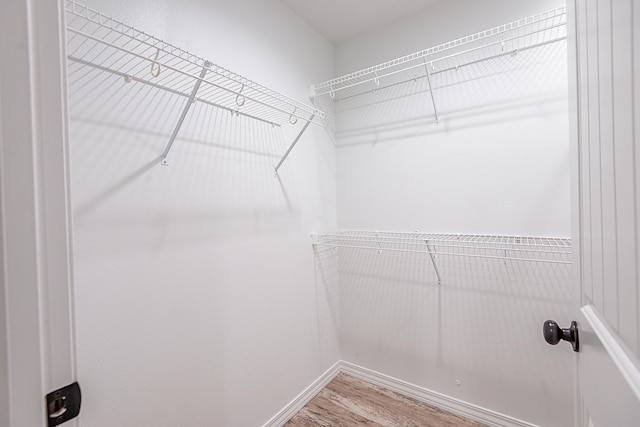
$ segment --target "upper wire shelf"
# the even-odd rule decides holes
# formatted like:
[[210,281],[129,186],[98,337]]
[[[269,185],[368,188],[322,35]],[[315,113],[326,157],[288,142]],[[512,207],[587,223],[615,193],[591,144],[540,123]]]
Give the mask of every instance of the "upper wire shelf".
[[[562,7],[483,31],[370,67],[310,86],[312,97],[327,95],[335,102],[375,91],[424,78],[430,80],[430,76],[441,73],[456,71],[463,67],[507,55],[515,56],[520,52],[545,45],[566,40],[566,9]],[[429,80],[429,91],[431,91],[431,84]]]
[[296,124],[299,120],[306,122],[303,133],[309,123],[323,125],[324,113],[319,109],[286,96],[216,64],[94,10],[73,0],[66,0],[67,56],[71,62],[114,74],[122,78],[125,83],[137,82],[170,92],[183,97],[188,101],[162,157],[164,163],[191,103],[198,101],[225,110],[234,115],[247,117],[273,125]]
[[374,250],[381,253],[386,251],[429,254],[430,256],[441,255],[447,255],[465,257],[563,264],[571,264],[572,247],[570,238],[535,237],[491,235],[447,234],[362,231],[338,231],[330,233],[315,235],[313,240],[317,244],[324,244],[340,248]]

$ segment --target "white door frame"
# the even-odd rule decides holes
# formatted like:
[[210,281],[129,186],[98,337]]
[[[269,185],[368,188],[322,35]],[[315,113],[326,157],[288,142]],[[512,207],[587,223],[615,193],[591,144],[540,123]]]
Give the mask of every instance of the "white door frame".
[[[45,394],[76,380],[75,342],[74,338],[70,203],[69,198],[68,153],[64,27],[64,0],[2,0],[0,6],[0,310],[0,344],[0,426],[46,426]],[[79,425],[74,421],[65,425]]]
[[[566,0],[567,30],[568,99],[570,152],[570,186],[572,253],[572,282],[574,286],[574,308],[576,315],[580,312],[582,293],[581,281],[582,265],[582,243],[581,238],[582,220],[580,190],[581,177],[580,158],[578,104],[578,86],[577,81],[578,71],[577,66],[575,22],[576,17],[575,10],[575,0]],[[573,370],[574,376],[574,427],[581,427],[583,423],[582,416],[583,412],[579,386],[577,358],[574,358]]]

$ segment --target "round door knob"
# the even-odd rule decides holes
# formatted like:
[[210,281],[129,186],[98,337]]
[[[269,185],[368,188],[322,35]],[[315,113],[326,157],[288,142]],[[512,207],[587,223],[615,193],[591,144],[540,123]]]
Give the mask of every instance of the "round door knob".
[[547,343],[554,345],[558,344],[562,340],[568,341],[572,344],[573,350],[577,352],[579,349],[579,342],[577,322],[572,320],[570,328],[561,328],[554,320],[548,320],[544,322],[543,329],[543,335]]

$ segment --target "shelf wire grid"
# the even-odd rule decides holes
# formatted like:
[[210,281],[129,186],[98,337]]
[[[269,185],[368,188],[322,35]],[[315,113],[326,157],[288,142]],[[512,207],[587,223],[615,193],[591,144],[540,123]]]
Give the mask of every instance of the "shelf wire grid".
[[[202,83],[194,100],[217,107],[239,116],[244,116],[279,126],[288,123],[295,124],[299,119],[323,125],[324,113],[316,108],[288,97],[209,61],[94,10],[73,0],[66,0],[67,50],[69,62],[81,65],[85,68],[113,74],[122,78],[124,83],[139,82],[184,97],[188,99],[198,81]],[[88,73],[89,71],[76,68],[73,73]]]
[[317,97],[326,95],[336,102],[387,88],[418,81],[434,75],[456,72],[465,67],[506,56],[517,56],[520,52],[566,40],[566,11],[563,7],[512,22],[464,37],[408,55],[398,58],[317,84],[311,86],[311,92]]
[[571,264],[572,247],[570,238],[514,236],[496,235],[447,234],[361,231],[353,231],[349,230],[318,235],[318,244],[342,248],[372,250],[382,253],[387,252],[423,253],[430,255],[438,255],[518,261],[559,264]]

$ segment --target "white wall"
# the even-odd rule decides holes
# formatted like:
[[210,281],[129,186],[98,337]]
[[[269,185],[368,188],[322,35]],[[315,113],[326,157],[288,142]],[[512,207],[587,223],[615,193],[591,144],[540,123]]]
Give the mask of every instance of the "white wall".
[[572,320],[572,303],[571,270],[569,265],[467,258],[439,255],[437,262],[443,285],[438,286],[436,275],[428,257],[413,254],[342,249],[339,258],[341,347],[342,359],[474,405],[537,425],[569,426],[573,424],[573,351],[566,342],[552,348],[544,341],[541,331],[544,320],[553,319],[565,326]]
[[[448,86],[437,80],[434,94],[442,120],[436,128],[429,97],[376,105],[357,114],[336,103],[336,143],[339,229],[556,236],[570,236],[569,154],[567,100],[566,45],[560,44],[508,57],[485,67],[507,65],[508,72],[483,73],[480,78]],[[339,268],[340,286],[341,351],[343,359],[494,411],[539,425],[572,425],[573,411],[572,353],[569,346],[549,347],[540,334],[543,321],[549,318],[568,325],[571,317],[572,292],[569,267],[517,262],[472,261],[444,257],[443,287],[438,287],[431,267],[425,259],[406,255],[363,253],[351,249],[342,251]],[[423,11],[336,46],[336,75],[340,75],[562,5],[561,1],[530,2],[453,0],[439,2]],[[520,65],[506,64],[509,60],[522,61]]]
[[[278,130],[196,103],[173,149],[170,167],[160,166],[159,159],[183,104],[174,97],[132,85],[125,86],[121,79],[94,72],[89,79],[70,76],[71,154],[79,379],[83,389],[82,426],[169,426],[184,425],[257,426],[267,421],[339,358],[335,279],[314,271],[314,256],[308,236],[312,231],[336,228],[335,163],[334,148],[324,129],[312,125],[274,179],[273,167],[303,124]],[[333,48],[278,1],[104,1],[92,0],[88,5],[301,101],[308,101],[307,84],[332,77]]]
[[[499,66],[509,67],[509,56],[492,65],[482,64],[460,71],[469,74],[467,83],[450,85],[446,74],[434,78],[434,94],[441,124],[436,126],[428,94],[418,97],[403,98],[398,102],[352,111],[348,117],[336,120],[336,142],[338,147],[338,216],[340,229],[355,228],[436,232],[570,236],[569,167],[565,46],[546,46],[535,52],[522,52],[517,59],[526,65],[513,67],[506,75]],[[446,1],[437,3],[426,11],[336,46],[336,70],[338,74],[353,71],[562,5],[560,1],[540,3],[503,1],[499,2]],[[484,78],[473,80],[474,71]]]

